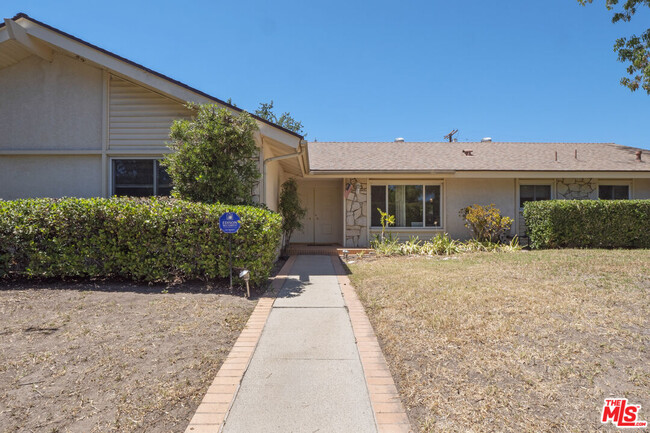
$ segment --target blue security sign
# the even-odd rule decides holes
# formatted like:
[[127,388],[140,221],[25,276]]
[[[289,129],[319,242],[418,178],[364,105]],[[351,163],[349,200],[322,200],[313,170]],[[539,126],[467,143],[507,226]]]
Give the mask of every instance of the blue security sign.
[[219,226],[222,232],[231,234],[237,232],[241,226],[241,220],[239,216],[234,212],[226,212],[220,216],[219,221]]

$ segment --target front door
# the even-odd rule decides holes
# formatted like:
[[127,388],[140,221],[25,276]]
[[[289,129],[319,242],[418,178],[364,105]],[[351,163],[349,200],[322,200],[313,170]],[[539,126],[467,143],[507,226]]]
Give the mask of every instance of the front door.
[[303,220],[303,229],[294,233],[291,240],[292,243],[318,244],[334,244],[342,242],[342,187],[340,181],[304,181],[299,183],[299,194],[302,204],[306,208],[307,212]]

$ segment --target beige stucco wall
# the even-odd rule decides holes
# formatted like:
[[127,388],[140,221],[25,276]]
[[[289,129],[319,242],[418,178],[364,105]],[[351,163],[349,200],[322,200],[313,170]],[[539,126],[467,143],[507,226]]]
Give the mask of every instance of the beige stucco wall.
[[12,66],[0,70],[0,150],[61,149],[101,149],[103,79],[101,70],[66,56],[55,53],[53,63],[32,56]]
[[102,177],[101,164],[101,156],[1,156],[0,161],[0,199],[9,200],[21,198],[46,197],[58,198],[65,196],[87,197],[101,196]]
[[650,199],[650,179],[635,179],[633,185],[633,199]]
[[283,170],[281,169],[279,161],[272,161],[267,163],[266,172],[267,178],[265,184],[266,191],[265,192],[265,201],[267,206],[273,211],[277,211],[278,207],[279,193],[283,175]]
[[493,204],[500,210],[502,215],[510,217],[514,219],[516,210],[515,205],[516,183],[515,179],[450,179],[445,182],[446,189],[445,212],[446,219],[445,230],[452,238],[467,239],[472,235],[464,225],[464,221],[459,215],[460,209],[474,204],[485,205]]

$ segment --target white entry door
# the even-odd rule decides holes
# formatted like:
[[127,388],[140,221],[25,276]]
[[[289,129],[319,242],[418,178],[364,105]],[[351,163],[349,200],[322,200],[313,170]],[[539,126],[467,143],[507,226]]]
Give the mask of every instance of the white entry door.
[[291,239],[291,243],[318,244],[336,244],[342,242],[342,186],[340,181],[326,182],[314,182],[304,181],[299,184],[299,194],[302,204],[307,210],[306,216],[303,220],[303,229],[294,233]]

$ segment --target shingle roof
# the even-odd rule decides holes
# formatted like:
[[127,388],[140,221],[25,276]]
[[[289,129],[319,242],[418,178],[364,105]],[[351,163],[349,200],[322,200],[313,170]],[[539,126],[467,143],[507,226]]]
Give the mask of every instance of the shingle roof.
[[[509,142],[327,142],[309,142],[308,149],[310,171],[317,173],[326,171],[359,172],[392,171],[399,172],[438,171],[621,171],[650,172],[650,151],[618,145],[613,143],[531,143]],[[642,162],[636,160],[635,151],[643,151]],[[464,151],[472,150],[472,156],[466,156]]]

